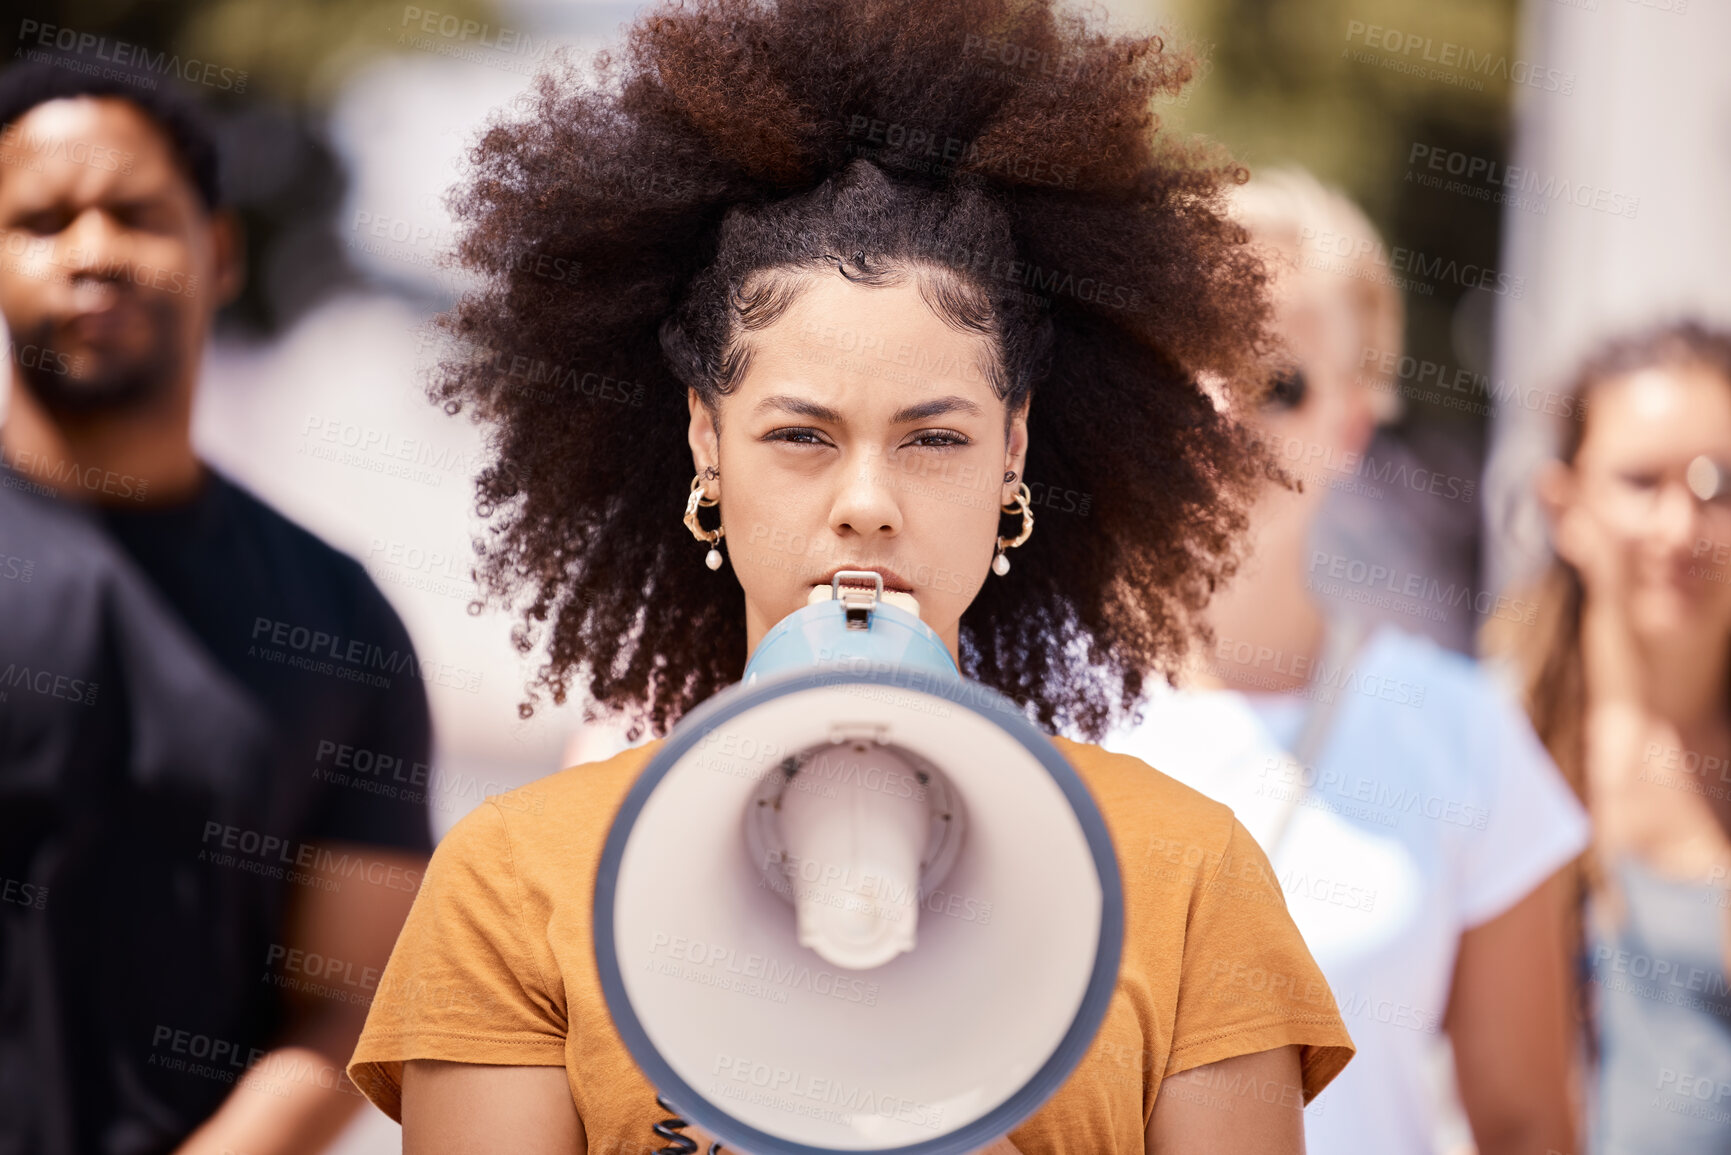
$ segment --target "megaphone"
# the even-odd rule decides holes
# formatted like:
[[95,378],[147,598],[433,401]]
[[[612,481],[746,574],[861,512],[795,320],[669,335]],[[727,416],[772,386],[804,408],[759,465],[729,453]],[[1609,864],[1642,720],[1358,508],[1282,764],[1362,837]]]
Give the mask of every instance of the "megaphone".
[[1086,787],[1056,747],[1002,694],[962,678],[941,639],[917,617],[917,604],[870,570],[843,570],[762,638],[739,684],[715,695],[678,722],[626,794],[603,847],[594,896],[594,949],[604,998],[622,1042],[666,1105],[734,1150],[760,1155],[872,1152],[963,1155],[1007,1135],[1061,1087],[1094,1039],[1116,983],[1123,939],[1122,887],[1108,830]]

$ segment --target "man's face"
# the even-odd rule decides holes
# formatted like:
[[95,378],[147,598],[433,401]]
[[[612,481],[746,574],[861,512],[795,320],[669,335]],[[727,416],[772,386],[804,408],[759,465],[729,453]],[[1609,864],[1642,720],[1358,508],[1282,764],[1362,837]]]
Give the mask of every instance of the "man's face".
[[218,299],[218,245],[211,217],[176,161],[169,139],[156,123],[124,99],[79,97],[41,103],[0,133],[0,308],[11,334],[14,380],[49,410],[61,413],[101,413],[146,407],[170,394],[198,354]]

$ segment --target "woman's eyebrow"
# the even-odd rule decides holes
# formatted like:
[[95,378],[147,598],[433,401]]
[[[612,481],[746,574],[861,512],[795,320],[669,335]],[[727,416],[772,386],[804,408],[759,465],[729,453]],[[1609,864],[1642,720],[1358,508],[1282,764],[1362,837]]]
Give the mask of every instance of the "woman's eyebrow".
[[[977,404],[961,396],[949,395],[905,406],[891,415],[890,424],[898,424],[920,420],[952,412],[962,412],[977,416],[982,412]],[[839,425],[847,423],[838,411],[815,401],[791,395],[778,394],[765,397],[754,408],[759,412],[773,408],[780,409],[817,420]]]
[[890,422],[896,424],[920,420],[953,412],[963,412],[977,417],[981,412],[980,406],[965,398],[953,394],[906,406],[892,414]]

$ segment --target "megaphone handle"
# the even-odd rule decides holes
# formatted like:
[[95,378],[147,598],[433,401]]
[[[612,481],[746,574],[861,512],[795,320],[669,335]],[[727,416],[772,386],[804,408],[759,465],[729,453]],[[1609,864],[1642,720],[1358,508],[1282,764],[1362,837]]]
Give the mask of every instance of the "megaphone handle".
[[[653,1155],[690,1155],[698,1149],[691,1138],[680,1132],[688,1123],[677,1115],[677,1109],[658,1094],[656,1098],[656,1104],[674,1116],[652,1124],[652,1131],[659,1137],[670,1141],[670,1145],[658,1149]],[[719,1155],[723,1150],[722,1144],[717,1140],[711,1144],[707,1155]]]

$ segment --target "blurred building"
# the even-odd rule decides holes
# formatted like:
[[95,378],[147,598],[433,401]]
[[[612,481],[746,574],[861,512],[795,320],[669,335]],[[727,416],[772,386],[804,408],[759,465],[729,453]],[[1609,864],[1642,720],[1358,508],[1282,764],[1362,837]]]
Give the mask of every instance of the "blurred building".
[[1516,402],[1499,406],[1486,478],[1485,585],[1499,589],[1535,575],[1549,554],[1542,517],[1529,492],[1532,469],[1554,448],[1559,391],[1580,358],[1600,340],[1633,327],[1686,315],[1731,323],[1731,284],[1717,264],[1731,254],[1731,73],[1723,67],[1721,47],[1731,42],[1731,6],[1698,0],[1529,0],[1523,11],[1521,51],[1577,78],[1566,100],[1540,90],[1522,91],[1515,104],[1515,148],[1502,178],[1518,197],[1505,203],[1504,266],[1524,281],[1525,293],[1498,300],[1494,380]]

